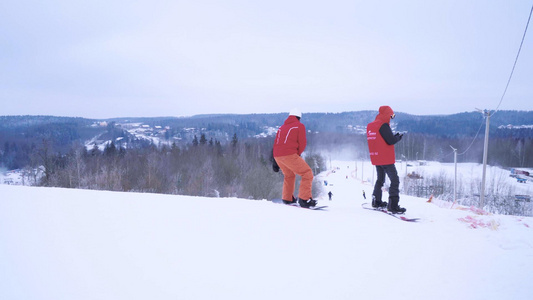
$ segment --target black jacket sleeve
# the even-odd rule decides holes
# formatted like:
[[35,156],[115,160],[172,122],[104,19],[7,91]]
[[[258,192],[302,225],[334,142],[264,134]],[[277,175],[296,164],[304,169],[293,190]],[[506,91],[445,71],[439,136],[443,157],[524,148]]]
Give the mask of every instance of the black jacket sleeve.
[[392,145],[396,144],[400,139],[400,138],[394,135],[388,123],[384,123],[380,128],[379,131],[381,135],[387,144]]

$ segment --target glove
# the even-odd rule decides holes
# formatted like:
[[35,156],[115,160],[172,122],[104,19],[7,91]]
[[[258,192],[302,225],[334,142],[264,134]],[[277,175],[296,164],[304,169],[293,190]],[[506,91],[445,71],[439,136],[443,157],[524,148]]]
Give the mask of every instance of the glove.
[[276,161],[275,160],[274,158],[272,161],[272,165],[273,171],[277,173],[278,171],[279,173],[280,168]]
[[273,154],[273,150],[272,150],[270,158],[271,164],[272,162],[272,167],[273,171],[277,173],[278,171],[279,173],[280,168],[275,159]]
[[403,134],[397,133],[396,133],[395,136],[399,142],[402,138],[403,136]]

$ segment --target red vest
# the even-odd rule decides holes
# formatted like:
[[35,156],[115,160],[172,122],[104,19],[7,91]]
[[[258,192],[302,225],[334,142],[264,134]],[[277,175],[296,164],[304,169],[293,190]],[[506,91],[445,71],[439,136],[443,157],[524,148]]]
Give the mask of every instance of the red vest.
[[385,142],[381,135],[379,131],[380,127],[385,123],[382,118],[377,117],[375,121],[372,122],[367,125],[367,139],[370,155],[372,165],[389,165],[395,163],[395,154],[394,145],[390,145]]
[[296,154],[301,155],[306,147],[306,129],[304,125],[294,116],[289,116],[284,123],[279,129],[277,133],[276,138],[274,143],[273,152],[274,157],[286,156],[287,155]]

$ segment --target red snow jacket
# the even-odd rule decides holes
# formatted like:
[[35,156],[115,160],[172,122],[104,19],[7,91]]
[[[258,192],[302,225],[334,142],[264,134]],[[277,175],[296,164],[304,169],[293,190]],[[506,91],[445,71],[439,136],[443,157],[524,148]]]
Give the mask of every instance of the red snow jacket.
[[393,135],[389,125],[391,117],[394,113],[392,109],[388,106],[381,106],[379,109],[379,113],[374,121],[367,125],[367,139],[372,165],[389,165],[395,163],[395,153],[394,144],[400,140]]
[[296,154],[301,155],[306,147],[306,129],[304,125],[299,121],[297,117],[293,116],[289,116],[284,123],[278,130],[274,144],[273,151],[274,157],[287,156],[287,155]]

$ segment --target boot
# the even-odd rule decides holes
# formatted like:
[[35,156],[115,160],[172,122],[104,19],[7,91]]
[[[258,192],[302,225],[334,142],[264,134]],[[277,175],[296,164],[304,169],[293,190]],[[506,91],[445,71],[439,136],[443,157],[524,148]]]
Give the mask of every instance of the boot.
[[406,212],[406,209],[399,206],[399,198],[393,197],[395,198],[389,198],[389,203],[387,206],[387,210],[392,213],[395,214],[402,214]]
[[304,200],[300,198],[299,198],[298,202],[301,207],[306,208],[312,207],[316,206],[317,202],[318,201],[314,200],[311,198],[308,200]]
[[387,207],[387,210],[392,213],[395,214],[402,214],[406,212],[406,209],[401,207],[398,204],[396,207],[392,208]]
[[295,197],[293,196],[292,195],[292,199],[291,201],[287,200],[283,200],[283,203],[289,205],[295,205],[297,202]]
[[379,200],[376,199],[375,195],[372,195],[372,207],[375,208],[383,208],[387,207],[387,202],[386,202]]

